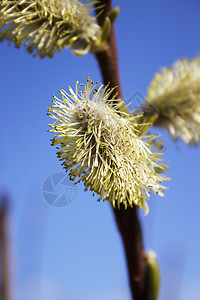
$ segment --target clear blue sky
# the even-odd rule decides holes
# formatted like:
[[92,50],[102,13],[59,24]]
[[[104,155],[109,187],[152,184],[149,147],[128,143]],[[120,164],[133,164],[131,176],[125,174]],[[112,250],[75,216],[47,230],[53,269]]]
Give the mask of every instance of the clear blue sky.
[[[84,192],[81,184],[73,202],[65,208],[55,208],[47,204],[41,194],[42,184],[49,175],[63,171],[56,156],[56,149],[50,146],[51,134],[47,132],[50,119],[46,115],[47,109],[51,104],[52,94],[59,95],[58,89],[67,89],[68,85],[74,86],[77,80],[84,83],[88,75],[95,81],[101,81],[101,77],[96,61],[90,54],[84,57],[75,57],[68,49],[56,54],[53,59],[44,59],[34,58],[23,49],[16,49],[4,41],[0,46],[0,117],[1,121],[0,138],[1,142],[0,153],[0,190],[7,190],[10,196],[9,236],[12,277],[12,300],[66,300],[130,300],[128,279],[122,243],[109,204],[97,202],[90,192]],[[169,189],[166,193],[166,198],[152,197],[150,201],[150,213],[146,218],[141,211],[145,248],[156,250],[160,264],[162,280],[159,300],[200,300],[200,246],[199,231],[200,219],[199,215],[200,207],[199,185],[200,147],[189,148],[181,142],[174,144],[166,131],[160,131],[167,140],[166,160],[171,162],[168,173],[172,180],[167,183]],[[121,5],[121,11],[116,26],[122,85],[124,98],[129,99],[136,91],[145,96],[148,87],[155,73],[162,66],[170,66],[175,60],[185,57],[193,57],[200,53],[200,4],[198,0],[129,1],[114,1],[115,5]]]

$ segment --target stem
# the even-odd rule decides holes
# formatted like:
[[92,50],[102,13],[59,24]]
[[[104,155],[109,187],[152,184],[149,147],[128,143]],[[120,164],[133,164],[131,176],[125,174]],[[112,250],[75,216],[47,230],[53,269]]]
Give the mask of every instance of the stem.
[[140,223],[137,214],[137,208],[135,205],[133,208],[129,207],[125,210],[122,206],[119,210],[115,209],[114,211],[117,224],[122,237],[125,249],[129,273],[129,279],[132,295],[135,300],[145,299],[144,295],[145,281],[145,260],[143,252],[143,248],[142,235]]
[[[106,85],[109,81],[111,87],[116,87],[114,94],[117,92],[118,94],[118,98],[122,98],[122,96],[120,80],[118,64],[118,58],[116,42],[114,27],[113,25],[111,28],[111,32],[109,36],[106,44],[104,48],[96,52],[95,55],[99,65],[102,75],[104,82]],[[104,10],[102,14],[97,18],[99,23],[101,27],[104,22],[105,17],[112,11],[112,5],[110,0],[102,0],[100,4],[104,5]],[[98,8],[98,3],[97,5],[97,10]]]
[[[116,209],[113,209],[118,227],[121,234],[125,249],[128,268],[129,274],[129,279],[132,295],[135,300],[150,300],[145,296],[145,279],[146,271],[145,267],[146,265],[143,250],[143,245],[141,229],[140,223],[137,214],[137,206],[132,207],[134,208],[128,207],[126,211],[122,206],[120,210]],[[116,43],[114,27],[112,26],[110,35],[108,39],[107,43],[104,48],[97,52],[95,55],[100,67],[103,79],[106,85],[109,81],[111,87],[118,87],[114,90],[118,92],[118,97],[122,99],[118,62],[117,48]],[[102,26],[106,16],[111,12],[112,8],[112,4],[111,0],[102,0],[100,1],[104,6],[104,12],[97,18],[100,25]]]
[[0,217],[0,236],[1,264],[1,273],[2,271],[1,277],[2,275],[1,283],[0,298],[3,300],[7,300],[9,299],[8,290],[9,286],[8,281],[8,254],[7,235],[7,227],[6,225],[8,208],[7,205],[7,199],[4,195],[1,200]]

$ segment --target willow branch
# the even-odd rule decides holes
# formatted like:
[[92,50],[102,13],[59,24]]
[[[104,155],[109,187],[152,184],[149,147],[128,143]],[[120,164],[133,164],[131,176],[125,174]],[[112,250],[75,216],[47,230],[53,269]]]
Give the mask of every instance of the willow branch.
[[[117,52],[116,39],[115,35],[114,26],[111,27],[111,32],[108,38],[107,42],[103,48],[95,53],[96,58],[99,64],[99,65],[105,85],[109,82],[111,87],[116,87],[114,93],[118,92],[118,98],[122,98],[120,79],[118,64],[118,56]],[[112,10],[112,6],[111,1],[107,0],[102,0],[101,3],[102,4],[104,9],[103,11],[97,19],[101,27],[104,22],[105,18]]]
[[7,214],[8,210],[7,203],[7,199],[4,195],[1,200],[0,217],[0,242],[1,262],[1,271],[2,273],[1,278],[2,276],[1,283],[0,298],[3,300],[7,300],[9,299],[9,295],[8,288],[9,290],[8,277],[8,256],[7,237],[7,223],[6,225],[7,219]]
[[[120,231],[124,245],[126,256],[129,274],[129,280],[132,293],[134,300],[149,300],[145,295],[145,276],[146,272],[145,265],[146,265],[143,251],[143,245],[141,229],[140,223],[138,218],[136,205],[132,208],[128,207],[126,211],[122,206],[120,210],[114,208],[114,212],[119,231]],[[114,28],[112,25],[111,31],[106,44],[105,47],[96,53],[95,54],[97,60],[99,64],[104,82],[104,84],[110,83],[111,87],[117,87],[118,97],[122,98],[121,86],[120,81],[117,50],[115,34]],[[110,0],[102,0],[101,3],[104,7],[104,11],[98,18],[98,23],[102,26],[106,16],[111,12],[112,8],[112,4]]]
[[118,226],[120,232],[122,237],[125,249],[127,262],[129,273],[129,280],[132,294],[135,300],[139,300],[146,299],[144,296],[145,292],[145,260],[143,252],[143,248],[142,235],[141,228],[137,213],[137,207],[135,206],[132,208],[129,207],[125,210],[123,206],[119,209],[121,210],[116,209],[114,210],[115,216]]

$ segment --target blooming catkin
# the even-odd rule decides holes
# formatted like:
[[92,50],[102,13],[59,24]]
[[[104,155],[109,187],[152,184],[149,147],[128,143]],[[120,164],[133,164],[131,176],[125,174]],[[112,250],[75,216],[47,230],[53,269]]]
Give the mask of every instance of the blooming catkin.
[[194,59],[185,59],[177,61],[169,68],[165,68],[161,69],[161,73],[156,74],[150,86],[143,110],[148,115],[157,114],[158,118],[155,125],[166,128],[175,141],[179,137],[187,144],[197,144],[200,140],[200,58],[198,57]]
[[108,99],[114,91],[106,86],[95,84],[88,78],[86,87],[76,82],[76,88],[75,93],[70,86],[69,89],[70,93],[61,90],[62,99],[54,98],[54,105],[49,108],[49,115],[56,120],[51,126],[51,131],[56,134],[52,141],[52,145],[58,145],[58,156],[64,167],[69,173],[71,180],[83,181],[87,190],[89,188],[100,196],[99,199],[108,200],[115,206],[120,207],[121,203],[126,207],[135,204],[141,207],[147,212],[148,208],[145,199],[149,199],[151,190],[155,193],[163,196],[163,186],[159,183],[165,179],[155,171],[159,168],[160,154],[152,152],[148,141],[144,141],[138,137],[136,117],[130,115],[122,112],[118,113],[116,109],[120,109],[122,102],[116,107],[112,106],[113,99]]
[[78,0],[24,0],[16,1],[2,0],[0,6],[0,40],[9,40],[15,43],[16,47],[20,47],[23,43],[29,52],[40,56],[41,58],[47,56],[52,57],[56,50],[60,51],[65,46],[73,50],[78,50],[83,54],[87,53],[100,35],[100,28],[97,24],[95,18],[91,16],[91,11],[93,2],[82,2]]

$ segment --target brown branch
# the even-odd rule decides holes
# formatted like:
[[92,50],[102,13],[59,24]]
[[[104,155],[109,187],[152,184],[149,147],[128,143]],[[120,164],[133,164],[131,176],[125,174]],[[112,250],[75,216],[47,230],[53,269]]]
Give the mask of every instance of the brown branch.
[[1,200],[0,215],[0,242],[1,262],[2,280],[1,284],[0,297],[2,300],[7,300],[9,299],[8,290],[9,286],[8,285],[8,257],[7,238],[7,223],[6,225],[7,219],[7,214],[8,210],[7,201],[7,197],[3,196]]
[[[122,237],[125,249],[126,255],[129,274],[129,278],[130,284],[131,289],[134,300],[149,300],[145,295],[145,278],[146,272],[145,265],[145,260],[143,250],[143,245],[141,229],[140,223],[137,214],[137,207],[135,206],[132,208],[128,207],[126,211],[122,206],[120,210],[114,208],[114,212],[117,224]],[[95,54],[97,60],[99,64],[104,82],[104,84],[110,83],[111,87],[118,87],[115,91],[117,90],[119,98],[122,98],[118,62],[117,48],[116,43],[114,27],[112,26],[110,35],[104,48]],[[110,13],[112,9],[112,5],[111,0],[101,0],[100,4],[104,5],[104,12],[98,17],[98,21],[101,26],[104,22],[106,16]]]
[[141,228],[139,220],[137,214],[137,207],[135,206],[132,208],[129,207],[125,210],[122,205],[121,210],[116,209],[114,210],[115,216],[118,226],[120,232],[122,237],[125,249],[127,262],[129,273],[129,280],[132,293],[135,300],[140,300],[145,299],[144,295],[145,283],[145,260],[143,252],[143,246]]
[[[122,96],[120,80],[118,64],[118,58],[115,35],[114,26],[111,27],[111,32],[106,43],[104,48],[96,52],[95,55],[99,65],[102,75],[104,82],[106,85],[109,81],[111,87],[116,87],[114,93],[118,92],[118,97],[122,99]],[[103,13],[102,12],[98,18],[97,18],[99,23],[101,27],[104,22],[105,18],[112,10],[112,8],[111,1],[107,0],[102,0],[101,3],[102,4],[104,8]],[[98,7],[99,3],[97,6]]]

